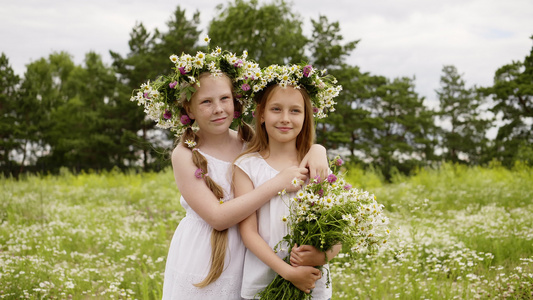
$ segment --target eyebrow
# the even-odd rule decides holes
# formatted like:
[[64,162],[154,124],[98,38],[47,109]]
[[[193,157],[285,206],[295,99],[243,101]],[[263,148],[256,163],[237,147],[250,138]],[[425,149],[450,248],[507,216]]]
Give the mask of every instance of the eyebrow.
[[305,107],[305,103],[304,105],[298,104],[290,104],[288,105],[282,104],[279,102],[276,101],[272,102],[271,100],[271,102],[266,105],[269,106],[275,106],[273,105],[282,106],[288,106],[290,108],[298,107],[299,108],[303,108]]
[[227,97],[233,97],[233,93],[229,92],[228,93],[224,93],[214,96],[207,93],[208,94],[202,93],[196,94],[195,97],[202,99],[209,99]]

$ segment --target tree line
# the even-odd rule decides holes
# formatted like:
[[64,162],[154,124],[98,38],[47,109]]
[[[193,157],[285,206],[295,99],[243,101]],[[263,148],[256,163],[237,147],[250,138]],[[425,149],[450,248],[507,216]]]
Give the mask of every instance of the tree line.
[[[343,87],[335,112],[317,124],[317,142],[342,154],[353,163],[378,168],[387,178],[394,172],[407,173],[416,168],[448,161],[473,165],[485,165],[495,161],[511,168],[516,161],[533,162],[532,130],[533,118],[533,48],[523,61],[514,61],[499,68],[494,75],[494,84],[488,87],[466,86],[461,73],[452,65],[443,66],[438,94],[439,104],[438,108],[429,108],[415,90],[414,78],[406,77],[393,78],[362,72],[358,66],[347,64],[346,59],[356,48],[358,41],[345,41],[340,33],[340,24],[322,16],[312,20],[312,36],[304,35],[302,18],[292,10],[292,6],[281,0],[260,4],[256,1],[233,0],[219,6],[206,31],[211,39],[210,43],[240,54],[244,50],[261,65],[307,62],[318,68],[327,68]],[[99,54],[88,51],[82,65],[76,65],[68,52],[56,52],[28,64],[22,78],[14,73],[5,54],[0,55],[0,166],[3,174],[16,176],[23,172],[57,173],[63,167],[75,172],[92,170],[96,171],[113,169],[159,170],[169,165],[168,154],[173,138],[170,133],[155,128],[154,123],[146,118],[142,108],[129,100],[133,90],[149,79],[171,72],[170,55],[208,50],[201,45],[200,12],[195,12],[190,19],[179,5],[166,24],[166,31],[149,31],[139,21],[130,32],[129,51],[125,56],[111,50],[112,64],[106,65]],[[498,130],[495,139],[486,138],[490,128]]]

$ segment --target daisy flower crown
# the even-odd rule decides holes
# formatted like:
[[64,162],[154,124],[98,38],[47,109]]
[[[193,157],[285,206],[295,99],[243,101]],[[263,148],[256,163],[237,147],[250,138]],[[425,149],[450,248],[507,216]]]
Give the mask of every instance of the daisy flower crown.
[[[245,92],[247,99],[252,99],[255,94],[273,84],[279,84],[281,87],[292,86],[305,89],[309,95],[313,106],[314,117],[317,119],[325,118],[329,112],[334,112],[336,103],[333,99],[338,96],[342,89],[342,85],[337,85],[337,81],[334,76],[326,74],[326,70],[318,70],[311,65],[303,63],[283,66],[277,65],[271,65],[261,70],[261,76],[250,82]],[[250,104],[255,106],[255,103]]]
[[[148,118],[156,121],[156,127],[172,130],[177,138],[182,135],[186,128],[192,126],[192,121],[185,112],[181,98],[189,101],[196,90],[194,85],[199,85],[199,75],[205,72],[210,72],[212,76],[219,77],[225,74],[230,78],[234,86],[235,97],[246,111],[252,101],[248,96],[247,89],[249,83],[259,77],[261,72],[258,64],[248,59],[246,51],[240,56],[217,47],[211,53],[197,52],[195,56],[189,54],[173,55],[169,57],[174,66],[172,74],[161,76],[154,81],[149,81],[141,85],[140,89],[135,90],[130,100],[144,106],[144,110]],[[243,114],[235,113],[236,122],[242,122]],[[207,36],[204,41],[210,41]]]

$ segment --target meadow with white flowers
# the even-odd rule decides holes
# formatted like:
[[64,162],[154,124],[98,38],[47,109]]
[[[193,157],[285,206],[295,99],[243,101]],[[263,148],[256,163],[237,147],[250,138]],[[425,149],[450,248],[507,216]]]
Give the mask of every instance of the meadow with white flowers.
[[[355,261],[341,255],[331,263],[335,299],[533,299],[533,168],[518,164],[511,171],[496,165],[484,168],[444,164],[439,170],[421,170],[408,177],[396,175],[391,183],[385,183],[378,172],[350,167],[346,178],[352,185],[375,193],[378,202],[384,204],[391,232],[387,247],[373,255],[359,254]],[[18,180],[0,177],[0,299],[160,299],[166,255],[172,234],[184,214],[171,170],[159,173],[125,174],[121,172],[72,174],[64,172],[59,176],[29,176]]]

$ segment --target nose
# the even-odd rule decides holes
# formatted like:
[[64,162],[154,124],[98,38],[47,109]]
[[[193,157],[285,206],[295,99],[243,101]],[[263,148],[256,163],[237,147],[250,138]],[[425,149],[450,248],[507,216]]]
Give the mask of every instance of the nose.
[[214,101],[214,113],[217,114],[222,113],[224,110],[221,102],[219,101]]
[[290,121],[289,116],[289,112],[287,111],[283,111],[281,117],[281,122],[284,123],[288,123]]

